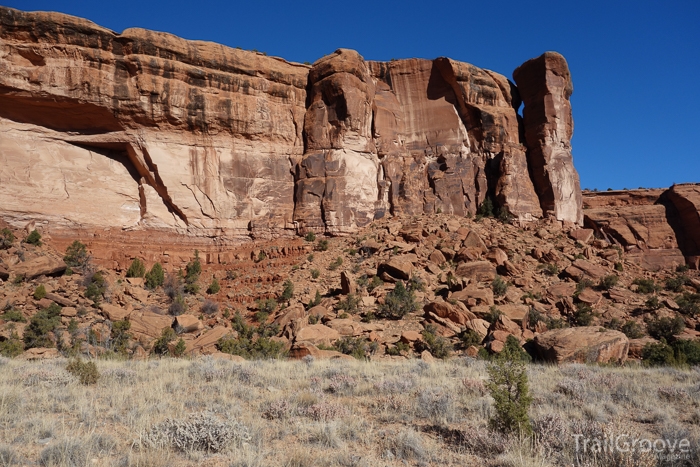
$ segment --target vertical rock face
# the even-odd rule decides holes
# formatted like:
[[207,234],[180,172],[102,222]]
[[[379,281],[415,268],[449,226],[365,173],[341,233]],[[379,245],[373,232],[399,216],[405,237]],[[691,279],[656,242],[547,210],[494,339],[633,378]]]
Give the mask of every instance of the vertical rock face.
[[580,184],[578,174],[573,165],[570,142],[573,131],[573,122],[569,98],[574,91],[567,63],[563,56],[554,52],[547,52],[539,57],[526,62],[514,71],[513,75],[524,104],[523,116],[530,171],[542,208],[546,212],[552,212],[557,219],[570,221],[581,224],[583,219]]
[[570,157],[571,115],[568,99],[571,84],[563,57],[550,54],[522,65],[516,75],[524,84],[527,139],[523,136],[517,110],[521,104],[520,91],[502,75],[449,59],[367,62],[356,52],[342,49],[317,61],[312,67],[206,42],[188,41],[168,34],[130,28],[119,34],[79,18],[53,13],[27,13],[0,6],[0,217],[17,225],[38,219],[49,232],[68,237],[79,229],[95,232],[110,228],[120,232],[153,231],[221,242],[286,235],[312,230],[344,235],[382,216],[445,212],[464,216],[474,214],[487,195],[501,208],[524,220],[542,216],[542,209],[555,211],[558,218],[578,221],[578,182]]

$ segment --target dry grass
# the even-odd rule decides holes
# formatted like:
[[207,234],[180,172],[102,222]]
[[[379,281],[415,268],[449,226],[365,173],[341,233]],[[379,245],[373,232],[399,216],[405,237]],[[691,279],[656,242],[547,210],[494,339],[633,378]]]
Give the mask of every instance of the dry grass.
[[[401,466],[406,465],[483,466],[555,466],[572,465],[605,466],[700,465],[697,449],[700,436],[700,374],[699,370],[620,368],[573,365],[559,367],[532,365],[528,368],[531,391],[535,399],[531,412],[536,439],[506,438],[487,429],[492,401],[478,383],[487,377],[484,361],[457,359],[429,364],[419,361],[395,362],[263,361],[239,363],[203,357],[195,360],[169,359],[142,361],[96,361],[102,376],[96,385],[83,386],[65,369],[66,359],[35,363],[0,358],[0,465],[85,466]],[[574,435],[579,433],[594,437],[604,434],[628,434],[652,438],[677,437],[690,439],[693,452],[688,462],[662,463],[647,454],[584,455],[577,465]]]

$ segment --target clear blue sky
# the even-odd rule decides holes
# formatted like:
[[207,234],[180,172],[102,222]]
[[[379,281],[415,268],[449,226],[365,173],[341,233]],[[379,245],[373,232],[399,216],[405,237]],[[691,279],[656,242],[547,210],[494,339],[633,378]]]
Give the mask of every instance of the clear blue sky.
[[340,47],[356,49],[367,59],[380,60],[415,57],[430,58],[446,56],[502,73],[512,79],[512,72],[519,64],[548,50],[558,51],[567,58],[574,82],[572,101],[575,126],[573,145],[574,162],[580,174],[582,187],[603,189],[610,188],[663,187],[682,182],[700,182],[700,3],[696,0],[631,0],[544,1],[532,2],[507,0],[415,1],[389,2],[358,0],[348,2],[275,0],[238,2],[192,1],[75,1],[5,0],[4,5],[24,10],[57,11],[86,18],[118,32],[132,26],[169,32],[188,39],[208,40],[246,49],[255,49],[294,61],[314,61]]

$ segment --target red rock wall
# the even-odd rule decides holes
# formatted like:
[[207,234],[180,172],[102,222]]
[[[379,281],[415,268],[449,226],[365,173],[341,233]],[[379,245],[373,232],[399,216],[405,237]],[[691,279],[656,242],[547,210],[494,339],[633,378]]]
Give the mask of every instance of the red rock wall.
[[[131,28],[119,34],[85,20],[55,13],[27,13],[0,6],[0,217],[18,226],[33,221],[57,238],[69,239],[78,232],[107,232],[111,242],[130,232],[158,232],[162,236],[183,235],[197,244],[223,245],[247,239],[272,239],[310,230],[346,234],[382,216],[441,212],[472,215],[487,196],[519,219],[535,219],[548,210],[561,220],[578,221],[577,206],[562,200],[563,186],[578,189],[578,178],[568,153],[547,159],[547,177],[530,177],[540,160],[532,154],[552,154],[570,139],[569,75],[561,85],[550,87],[550,54],[544,57],[545,69],[523,67],[519,73],[527,87],[525,128],[550,128],[550,119],[560,118],[568,124],[558,137],[532,143],[520,129],[518,88],[502,75],[448,59],[366,62],[356,51],[340,50],[317,61],[312,67],[207,42],[188,41],[163,33]],[[540,108],[546,108],[547,121],[529,119]],[[565,67],[564,58],[557,58],[556,66]]]

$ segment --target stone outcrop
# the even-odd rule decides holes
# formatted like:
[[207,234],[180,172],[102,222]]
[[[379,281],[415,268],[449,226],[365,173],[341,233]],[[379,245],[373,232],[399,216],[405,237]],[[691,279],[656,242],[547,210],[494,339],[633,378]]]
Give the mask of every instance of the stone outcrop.
[[624,333],[594,326],[551,330],[535,336],[534,343],[537,351],[542,359],[554,363],[576,362],[581,363],[623,363],[627,358],[629,347],[629,341]]
[[573,165],[571,150],[571,139],[573,132],[573,121],[570,102],[573,86],[567,63],[563,56],[555,52],[547,52],[541,56],[526,62],[514,71],[513,75],[524,103],[523,118],[526,143],[529,150],[528,159],[535,187],[543,210],[554,214],[555,218],[581,224],[583,220],[581,193],[578,174]]
[[[550,210],[560,220],[581,221],[577,175],[571,161],[570,79],[564,58],[551,52],[526,63],[515,72],[522,90],[500,74],[446,58],[370,62],[354,51],[341,49],[308,66],[207,42],[189,41],[164,33],[130,28],[119,34],[82,19],[55,13],[31,13],[0,7],[0,190],[0,216],[17,227],[36,220],[43,231],[68,242],[77,237],[112,235],[149,244],[141,233],[155,231],[188,239],[204,251],[249,239],[268,239],[310,231],[345,235],[381,217],[443,212],[464,216],[474,213],[487,197],[520,219],[533,219]],[[521,94],[525,102],[525,134],[520,125]]]
[[649,270],[655,270],[673,268],[678,265],[686,264],[697,268],[700,256],[700,216],[698,212],[700,205],[700,187],[695,184],[679,184],[667,189],[644,189],[624,191],[590,192],[584,193],[583,202],[586,226],[594,230],[597,237],[624,248],[627,254],[628,259]]

